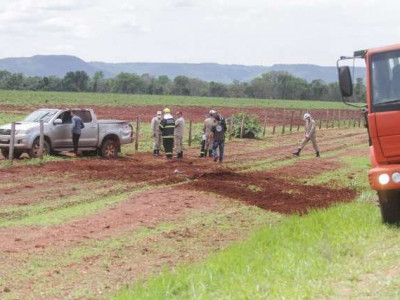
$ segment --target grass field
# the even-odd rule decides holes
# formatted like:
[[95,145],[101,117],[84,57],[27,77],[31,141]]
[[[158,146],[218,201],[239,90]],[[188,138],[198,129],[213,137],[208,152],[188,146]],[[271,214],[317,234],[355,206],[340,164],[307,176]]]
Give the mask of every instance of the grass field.
[[2,90],[0,93],[0,104],[7,105],[23,105],[27,107],[52,105],[69,106],[97,105],[106,106],[144,106],[152,105],[171,106],[191,106],[214,107],[251,107],[270,108],[313,109],[354,109],[340,102],[331,102],[319,101],[281,100],[230,98],[193,97],[177,96],[138,95],[111,94],[89,93],[44,92],[18,91],[6,91]]

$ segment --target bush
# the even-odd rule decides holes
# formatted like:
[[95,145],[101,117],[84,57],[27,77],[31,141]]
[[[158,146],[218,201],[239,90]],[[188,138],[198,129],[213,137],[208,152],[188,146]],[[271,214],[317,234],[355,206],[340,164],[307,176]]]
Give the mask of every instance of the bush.
[[234,127],[233,130],[233,135],[238,138],[240,137],[241,126],[243,115],[244,117],[244,125],[243,138],[247,138],[252,139],[256,138],[258,134],[260,134],[262,130],[262,126],[257,116],[250,115],[246,113],[239,113],[233,116]]

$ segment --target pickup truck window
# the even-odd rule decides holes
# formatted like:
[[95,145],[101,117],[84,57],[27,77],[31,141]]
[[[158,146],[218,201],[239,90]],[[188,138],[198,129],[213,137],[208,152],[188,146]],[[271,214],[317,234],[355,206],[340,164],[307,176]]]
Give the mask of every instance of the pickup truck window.
[[[74,113],[80,117],[81,117],[83,122],[86,123],[91,123],[92,121],[92,116],[89,110],[73,110]],[[57,119],[61,119],[63,124],[71,124],[72,122],[72,117],[70,111],[64,111],[64,112],[60,114],[57,118]]]
[[92,121],[92,116],[90,111],[88,110],[73,110],[73,112],[81,118],[84,123],[91,123]]
[[29,115],[22,121],[27,122],[40,122],[42,119],[44,123],[48,123],[51,119],[57,112],[57,110],[38,110],[33,112]]

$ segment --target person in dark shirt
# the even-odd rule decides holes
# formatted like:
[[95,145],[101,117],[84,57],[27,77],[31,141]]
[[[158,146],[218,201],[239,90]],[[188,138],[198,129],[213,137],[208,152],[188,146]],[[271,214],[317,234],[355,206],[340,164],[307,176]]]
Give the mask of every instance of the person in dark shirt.
[[71,111],[72,121],[72,136],[74,152],[77,156],[78,154],[78,149],[79,139],[81,135],[81,131],[85,126],[80,116],[76,115],[74,111]]
[[[217,113],[215,116],[216,123],[212,128],[211,130],[213,137],[212,153],[213,153],[215,163],[218,159],[221,164],[223,160],[224,151],[225,133],[227,129],[225,119]],[[219,150],[219,155],[217,155],[217,147]]]

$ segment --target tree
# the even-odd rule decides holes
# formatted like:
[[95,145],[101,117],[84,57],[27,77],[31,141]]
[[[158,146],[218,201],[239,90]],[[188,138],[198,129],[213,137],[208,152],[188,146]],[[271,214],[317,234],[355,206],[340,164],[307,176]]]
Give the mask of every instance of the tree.
[[88,87],[89,77],[85,71],[74,71],[76,72],[69,71],[71,72],[67,72],[63,80],[63,85],[65,90],[70,91],[79,92],[88,90]]
[[95,72],[91,80],[91,91],[96,92],[100,89],[101,91],[102,82],[103,84],[104,75],[103,71],[98,71],[96,72]]
[[224,84],[211,81],[209,85],[209,96],[214,97],[223,97],[227,96],[228,92],[228,90],[226,86]]
[[176,95],[186,95],[186,96],[190,95],[189,80],[189,78],[185,76],[178,76],[174,78],[174,85],[172,93]]

